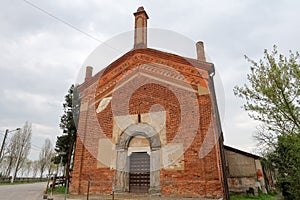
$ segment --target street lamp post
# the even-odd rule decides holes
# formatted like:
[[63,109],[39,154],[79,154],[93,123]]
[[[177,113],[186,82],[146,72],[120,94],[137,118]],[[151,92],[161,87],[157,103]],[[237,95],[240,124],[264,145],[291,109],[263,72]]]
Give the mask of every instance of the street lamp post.
[[6,129],[4,137],[1,148],[0,155],[0,159],[2,156],[2,154],[4,147],[7,136],[9,130],[7,129]]
[[2,154],[4,147],[7,136],[8,133],[11,132],[20,130],[20,128],[17,128],[17,129],[10,131],[8,130],[10,129],[6,129],[4,137],[1,148],[0,153],[0,161],[2,157]]

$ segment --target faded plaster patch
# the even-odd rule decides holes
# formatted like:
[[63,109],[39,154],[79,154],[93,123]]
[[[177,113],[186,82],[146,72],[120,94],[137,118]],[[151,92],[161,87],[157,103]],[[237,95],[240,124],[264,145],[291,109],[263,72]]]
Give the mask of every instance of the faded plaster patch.
[[167,170],[184,170],[184,157],[183,144],[181,143],[169,143],[167,146],[163,147],[161,152],[162,168],[166,169]]
[[132,124],[136,124],[138,119],[138,116],[136,115],[128,115],[124,116],[115,116],[113,120],[113,129],[112,140],[113,144],[117,144],[118,140],[120,136],[124,131],[126,128]]
[[161,145],[161,146],[165,146],[167,144],[166,133],[166,113],[165,111],[162,111],[158,112],[154,112],[141,114],[141,121],[148,124],[152,127],[153,127],[155,131],[159,134]]
[[81,103],[80,108],[80,112],[87,111],[88,109],[88,102],[83,102],[85,103]]
[[150,150],[150,145],[148,139],[142,136],[134,136],[136,137],[132,138],[129,144],[128,152],[128,156],[130,156],[132,152],[147,152],[150,156],[151,148]]
[[136,137],[132,138],[129,144],[129,147],[149,147],[149,140],[148,142],[147,138],[140,136],[134,136]]
[[115,168],[116,159],[116,155],[115,146],[111,141],[110,139],[106,138],[100,138],[99,140],[98,147],[97,164],[97,168],[106,168],[110,167],[111,168]]
[[96,110],[96,113],[100,113],[102,111],[107,107],[110,102],[112,98],[113,97],[105,97],[107,98],[103,98],[100,102]]
[[198,84],[198,95],[204,95],[209,94],[209,92],[208,88],[201,86]]
[[143,34],[142,36],[143,30],[143,25],[142,27],[143,23],[143,19],[141,17],[137,19],[136,35],[136,44],[142,43],[143,41]]

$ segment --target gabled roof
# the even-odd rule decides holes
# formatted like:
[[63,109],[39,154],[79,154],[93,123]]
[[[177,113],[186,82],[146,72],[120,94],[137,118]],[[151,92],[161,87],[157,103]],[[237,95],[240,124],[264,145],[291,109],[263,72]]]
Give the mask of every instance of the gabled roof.
[[161,51],[155,49],[147,48],[142,48],[138,49],[133,49],[122,56],[97,73],[91,78],[78,86],[80,91],[94,83],[99,80],[100,77],[110,72],[128,59],[132,57],[137,54],[143,54],[155,57],[162,59],[171,60],[179,64],[188,65],[196,67],[196,68],[204,70],[208,72],[208,74],[214,72],[214,67],[212,63],[205,62],[190,58],[183,57],[178,55]]
[[224,144],[224,149],[230,151],[240,154],[244,155],[248,157],[251,157],[255,159],[260,159],[261,157],[257,155],[249,153],[250,152],[246,152],[232,147],[225,145]]

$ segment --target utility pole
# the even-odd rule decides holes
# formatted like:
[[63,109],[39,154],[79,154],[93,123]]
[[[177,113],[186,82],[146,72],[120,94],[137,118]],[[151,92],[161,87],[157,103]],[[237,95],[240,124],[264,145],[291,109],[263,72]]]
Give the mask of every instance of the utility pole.
[[7,136],[7,135],[9,131],[10,130],[6,129],[4,137],[1,148],[0,155],[0,161],[2,157],[2,154],[4,147]]
[[10,129],[6,129],[4,137],[1,148],[0,155],[0,160],[1,160],[4,147],[7,136],[8,133],[11,132],[20,130],[20,128],[17,128],[17,129],[10,131],[8,130]]
[[16,168],[18,168],[18,164],[21,156],[22,150],[24,145],[22,145],[21,149],[19,151],[18,157],[17,158],[15,171],[13,177],[12,175],[11,183],[13,183],[17,173],[18,169]]

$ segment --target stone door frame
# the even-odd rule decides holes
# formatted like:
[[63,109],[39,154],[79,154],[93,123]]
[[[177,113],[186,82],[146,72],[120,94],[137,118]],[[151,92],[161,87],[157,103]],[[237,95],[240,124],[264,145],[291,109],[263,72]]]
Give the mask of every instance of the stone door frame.
[[161,144],[159,135],[154,129],[154,128],[147,124],[139,123],[137,124],[133,124],[126,128],[124,132],[120,136],[116,145],[117,156],[116,165],[116,192],[122,193],[125,192],[129,192],[129,162],[128,149],[131,139],[137,136],[142,136],[146,138],[149,142],[151,152],[150,153],[150,185],[149,194],[161,194],[160,177],[160,165],[161,167],[160,158],[160,154]]

